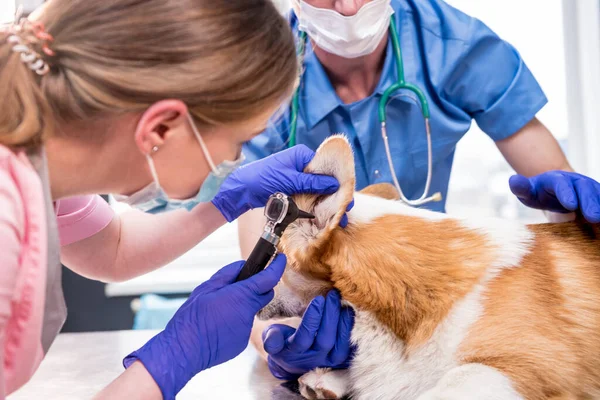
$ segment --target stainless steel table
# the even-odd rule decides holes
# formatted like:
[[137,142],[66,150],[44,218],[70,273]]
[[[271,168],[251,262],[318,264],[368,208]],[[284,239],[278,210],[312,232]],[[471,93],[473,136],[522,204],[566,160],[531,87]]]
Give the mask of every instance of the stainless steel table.
[[[122,358],[142,345],[157,332],[151,331],[122,331],[116,332],[61,334],[56,340],[39,369],[30,382],[13,395],[9,396],[9,400],[55,399],[66,400],[76,400],[89,399],[114,379],[123,371]],[[256,352],[250,345],[241,355],[232,361],[200,373],[187,385],[177,398],[195,400],[203,399],[218,400],[222,399],[251,400],[275,399],[280,400],[302,400],[301,396],[278,381],[271,376],[264,362],[260,361]]]

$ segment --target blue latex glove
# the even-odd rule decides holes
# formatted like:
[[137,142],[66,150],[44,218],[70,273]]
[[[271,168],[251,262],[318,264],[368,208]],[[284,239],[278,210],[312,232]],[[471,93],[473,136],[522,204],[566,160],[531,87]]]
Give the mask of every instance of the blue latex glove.
[[304,145],[298,145],[265,158],[245,165],[234,171],[223,183],[219,192],[215,197],[212,202],[230,223],[244,213],[255,208],[264,207],[270,195],[279,192],[289,195],[300,193],[323,194],[331,194],[336,192],[339,187],[338,181],[333,177],[321,175],[307,174],[302,172],[307,165],[313,158],[315,153]]
[[516,175],[510,178],[509,184],[512,192],[518,197],[521,202],[527,206],[538,209],[561,213],[580,211],[586,220],[592,223],[600,223],[600,183],[580,174],[561,171],[551,171],[529,178],[520,175]]
[[173,399],[192,377],[201,371],[225,362],[237,356],[247,347],[254,318],[258,311],[270,302],[274,295],[273,289],[280,279],[285,269],[286,261],[285,256],[279,255],[264,271],[243,281],[234,283],[243,265],[243,261],[228,265],[215,274],[212,278],[195,289],[188,299],[179,309],[163,331],[154,337],[141,348],[123,359],[125,368],[137,360],[141,361],[160,388],[164,399]]
[[[348,218],[347,214],[344,214],[341,219],[339,223],[339,224],[342,228],[346,228],[346,227],[348,224]],[[348,205],[346,209],[346,212],[349,212],[354,206],[354,198]]]
[[347,368],[353,351],[350,341],[350,336],[354,321],[354,315],[351,308],[341,306],[340,294],[336,291],[330,291],[325,300],[321,295],[314,299],[306,310],[301,323],[297,330],[287,325],[272,325],[263,332],[264,349],[268,354],[268,365],[271,372],[276,378],[286,380],[294,380],[316,367]]

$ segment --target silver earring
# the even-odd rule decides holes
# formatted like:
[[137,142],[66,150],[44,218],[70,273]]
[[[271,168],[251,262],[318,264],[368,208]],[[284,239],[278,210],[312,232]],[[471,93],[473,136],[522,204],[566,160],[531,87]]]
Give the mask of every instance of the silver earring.
[[153,153],[156,153],[159,149],[159,147],[157,146],[153,146],[152,149],[151,149]]

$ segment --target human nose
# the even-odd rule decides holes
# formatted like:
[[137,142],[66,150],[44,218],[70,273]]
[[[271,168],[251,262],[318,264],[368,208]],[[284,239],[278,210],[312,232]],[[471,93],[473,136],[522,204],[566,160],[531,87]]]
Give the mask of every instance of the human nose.
[[355,15],[366,2],[365,0],[337,0],[334,7],[336,11],[342,15],[347,16],[351,16]]

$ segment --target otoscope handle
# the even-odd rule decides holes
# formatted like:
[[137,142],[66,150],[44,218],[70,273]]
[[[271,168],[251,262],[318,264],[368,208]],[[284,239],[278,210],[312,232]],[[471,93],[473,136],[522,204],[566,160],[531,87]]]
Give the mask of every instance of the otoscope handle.
[[276,251],[276,247],[272,243],[261,237],[248,258],[236,280],[236,282],[244,280],[264,270]]

